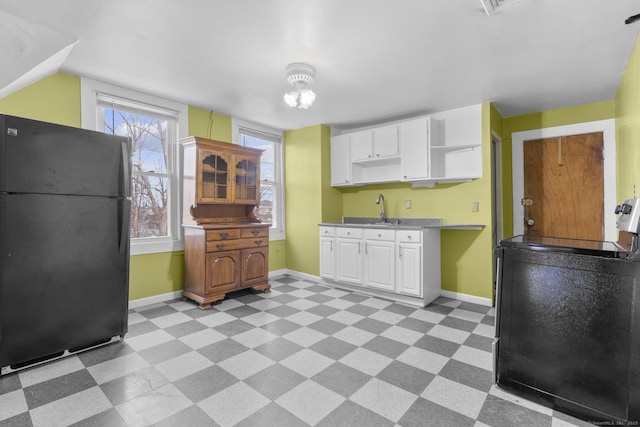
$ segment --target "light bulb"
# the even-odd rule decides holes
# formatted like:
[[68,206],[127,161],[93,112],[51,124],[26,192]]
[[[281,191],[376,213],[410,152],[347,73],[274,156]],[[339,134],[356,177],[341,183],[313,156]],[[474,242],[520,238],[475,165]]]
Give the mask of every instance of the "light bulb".
[[304,89],[300,91],[299,100],[300,98],[300,104],[298,107],[301,109],[306,109],[310,107],[314,101],[316,97],[316,95],[312,90],[306,89]]
[[296,91],[292,91],[292,92],[284,94],[284,100],[287,105],[291,107],[295,107],[297,106],[298,92]]

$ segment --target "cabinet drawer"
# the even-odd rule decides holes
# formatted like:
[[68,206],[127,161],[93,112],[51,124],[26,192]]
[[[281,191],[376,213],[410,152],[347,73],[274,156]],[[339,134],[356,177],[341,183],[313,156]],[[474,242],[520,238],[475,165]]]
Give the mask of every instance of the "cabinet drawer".
[[337,233],[337,237],[348,238],[362,238],[363,232],[363,230],[359,228],[337,228],[336,233]]
[[264,237],[268,238],[269,234],[269,229],[266,227],[263,227],[259,228],[244,228],[240,229],[240,237],[243,238]]
[[319,227],[320,231],[320,236],[323,237],[334,237],[336,233],[336,228],[334,227]]
[[365,229],[365,239],[369,240],[388,241],[395,241],[395,230],[368,229]]
[[268,245],[269,242],[268,237],[260,236],[254,238],[240,239],[224,241],[215,241],[207,242],[207,252],[216,252],[248,248],[269,246]]
[[408,242],[421,243],[421,238],[422,232],[418,230],[398,230],[396,235],[398,242]]
[[209,241],[223,240],[236,239],[240,238],[240,229],[219,229],[214,230],[206,230],[206,240]]

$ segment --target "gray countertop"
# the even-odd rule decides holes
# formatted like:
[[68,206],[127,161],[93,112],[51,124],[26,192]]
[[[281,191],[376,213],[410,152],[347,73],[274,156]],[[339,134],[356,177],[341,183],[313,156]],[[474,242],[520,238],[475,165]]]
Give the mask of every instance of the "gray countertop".
[[344,217],[342,222],[334,222],[320,223],[319,226],[340,227],[363,228],[406,229],[413,230],[427,228],[449,229],[472,230],[482,230],[485,226],[481,224],[447,224],[443,223],[441,218],[387,218],[386,222],[381,222],[379,218],[355,217]]

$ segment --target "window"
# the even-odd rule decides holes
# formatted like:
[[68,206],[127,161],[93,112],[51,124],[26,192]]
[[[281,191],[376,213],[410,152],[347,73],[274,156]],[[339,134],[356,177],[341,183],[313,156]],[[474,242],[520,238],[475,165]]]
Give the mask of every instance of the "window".
[[233,119],[233,141],[238,144],[263,150],[260,168],[260,204],[255,215],[263,222],[272,224],[270,234],[270,240],[281,240],[285,238],[284,214],[283,144],[282,139],[282,132],[252,123]]
[[[131,158],[132,166],[131,242],[131,254],[137,254],[159,252],[182,249],[180,220],[179,151],[179,133],[182,111],[187,111],[181,105],[97,82],[87,81],[86,86],[83,78],[83,127],[131,138],[132,146]],[[84,122],[87,116],[93,117],[93,121]]]

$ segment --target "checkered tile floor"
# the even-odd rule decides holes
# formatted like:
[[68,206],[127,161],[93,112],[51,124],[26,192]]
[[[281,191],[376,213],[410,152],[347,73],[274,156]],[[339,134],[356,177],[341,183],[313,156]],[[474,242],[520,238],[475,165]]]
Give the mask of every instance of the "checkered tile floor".
[[285,275],[272,280],[271,294],[237,293],[209,310],[201,311],[192,302],[179,300],[140,308],[129,312],[130,328],[124,341],[0,378],[0,426],[234,426],[517,426],[567,426],[588,424],[509,394],[491,384],[491,347],[494,318],[492,308],[441,298],[422,309],[327,287]]

